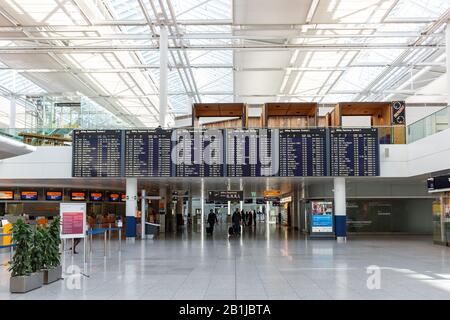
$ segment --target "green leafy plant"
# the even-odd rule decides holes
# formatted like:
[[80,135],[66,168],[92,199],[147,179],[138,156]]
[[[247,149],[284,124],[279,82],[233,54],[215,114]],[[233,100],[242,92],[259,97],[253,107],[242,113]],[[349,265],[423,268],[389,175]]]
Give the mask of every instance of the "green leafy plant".
[[23,220],[20,219],[13,225],[12,230],[13,238],[12,243],[16,245],[15,249],[15,253],[11,261],[9,262],[10,266],[8,270],[11,271],[11,277],[20,276],[30,275],[33,271],[31,260],[31,243],[33,235],[32,229],[30,225],[26,224]]
[[41,271],[44,266],[45,244],[47,228],[41,225],[38,225],[32,234],[31,246],[30,251],[31,267],[33,272]]
[[55,217],[46,229],[44,235],[45,236],[44,243],[44,253],[43,268],[48,269],[59,266],[60,264],[60,256],[61,254],[59,249],[60,241],[61,243],[60,236],[60,217]]

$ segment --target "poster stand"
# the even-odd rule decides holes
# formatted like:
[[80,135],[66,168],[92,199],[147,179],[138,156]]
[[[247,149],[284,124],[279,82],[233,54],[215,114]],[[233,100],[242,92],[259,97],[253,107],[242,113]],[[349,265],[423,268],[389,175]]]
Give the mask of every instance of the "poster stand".
[[[71,255],[73,255],[75,250],[75,239],[83,238],[84,240],[86,233],[86,203],[60,203],[60,214],[61,220],[60,237],[64,242],[67,238],[72,240],[72,246]],[[83,261],[86,265],[86,243],[87,242],[83,241],[84,252],[83,253]]]

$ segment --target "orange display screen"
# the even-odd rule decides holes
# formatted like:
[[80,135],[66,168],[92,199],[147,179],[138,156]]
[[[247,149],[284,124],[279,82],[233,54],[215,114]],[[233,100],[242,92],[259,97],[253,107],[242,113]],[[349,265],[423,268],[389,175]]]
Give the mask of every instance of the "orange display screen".
[[86,200],[86,193],[84,192],[72,192],[71,195],[71,200],[74,201],[82,201]]
[[120,194],[116,193],[110,193],[108,197],[109,199],[109,201],[116,202],[116,201],[120,201],[121,197],[120,198]]
[[38,192],[34,191],[22,191],[21,194],[21,200],[37,200],[38,198]]
[[14,198],[14,192],[12,191],[0,191],[0,200],[13,200]]
[[92,192],[91,191],[90,196],[91,201],[102,201],[103,199],[103,194],[100,192]]
[[46,194],[46,200],[53,201],[51,200],[58,201],[62,200],[62,192],[58,191],[47,191]]
[[121,199],[122,201],[126,201],[126,194],[121,194]]

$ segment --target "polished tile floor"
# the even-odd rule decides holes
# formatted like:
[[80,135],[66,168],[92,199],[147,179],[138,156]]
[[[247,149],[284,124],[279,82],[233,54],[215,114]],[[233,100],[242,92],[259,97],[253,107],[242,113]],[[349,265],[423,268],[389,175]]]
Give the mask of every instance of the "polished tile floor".
[[[122,252],[118,252],[119,242],[112,239],[105,258],[102,239],[95,240],[88,264],[83,264],[82,244],[78,255],[65,254],[63,260],[65,273],[63,280],[25,294],[9,294],[9,274],[6,266],[0,266],[0,300],[7,299],[313,299],[450,299],[450,248],[432,245],[430,237],[389,237],[379,236],[350,238],[347,243],[341,244],[331,240],[310,240],[291,231],[273,226],[267,232],[262,224],[251,230],[245,230],[242,236],[228,239],[225,226],[211,237],[201,233],[189,232],[163,236],[155,240],[137,241],[133,243],[122,242]],[[0,263],[5,263],[9,258],[9,253],[1,253]]]

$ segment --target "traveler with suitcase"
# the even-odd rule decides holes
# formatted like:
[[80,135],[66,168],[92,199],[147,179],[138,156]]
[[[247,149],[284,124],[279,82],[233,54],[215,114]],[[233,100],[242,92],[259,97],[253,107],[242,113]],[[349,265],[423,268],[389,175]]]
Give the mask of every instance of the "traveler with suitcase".
[[239,209],[236,208],[236,209],[232,216],[233,232],[233,233],[238,234],[240,233],[241,213],[240,215]]
[[209,214],[208,215],[207,221],[209,225],[206,229],[207,234],[208,234],[212,235],[214,230],[214,226],[218,221],[217,216],[213,210],[214,209],[211,209]]

